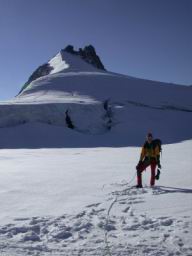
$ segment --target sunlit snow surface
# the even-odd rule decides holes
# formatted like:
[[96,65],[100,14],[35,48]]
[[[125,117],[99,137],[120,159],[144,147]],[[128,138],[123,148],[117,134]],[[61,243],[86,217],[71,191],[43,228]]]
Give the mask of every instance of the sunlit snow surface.
[[62,60],[61,55],[59,52],[55,57],[54,57],[48,62],[53,69],[50,74],[53,74],[59,72],[68,68],[69,66],[66,62]]
[[[192,206],[192,162],[191,158],[192,146],[192,103],[192,87],[183,86],[138,79],[97,69],[77,56],[61,52],[48,62],[53,68],[52,73],[34,81],[19,95],[13,99],[5,102],[0,102],[0,256],[21,256],[25,255],[54,256],[58,255],[73,256],[109,255],[120,256],[172,256],[179,255],[188,256],[192,255]],[[140,148],[148,131],[153,132],[155,137],[161,138],[163,142],[162,168],[161,177],[154,188],[149,188],[150,169],[143,173],[143,190],[131,187],[136,184],[135,167],[139,159]],[[67,109],[75,127],[74,131],[68,128],[65,121],[65,110]],[[107,100],[109,104],[108,112],[104,107]],[[108,124],[110,120],[110,130]]]
[[140,148],[135,147],[115,148],[101,148],[25,149],[1,150],[0,159],[0,203],[1,207],[0,216],[0,247],[1,255],[112,255],[191,255],[192,251],[191,242],[192,214],[192,188],[191,184],[192,176],[192,167],[191,154],[192,144],[190,140],[182,143],[170,145],[164,145],[163,149],[162,168],[161,178],[153,189],[149,187],[150,169],[143,173],[143,179],[144,189],[130,188],[136,183],[135,172],[135,166],[139,158]]

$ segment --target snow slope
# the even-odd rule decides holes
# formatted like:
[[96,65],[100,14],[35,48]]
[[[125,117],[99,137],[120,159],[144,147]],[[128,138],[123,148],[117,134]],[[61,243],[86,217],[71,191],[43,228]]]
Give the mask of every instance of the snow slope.
[[[0,243],[0,255],[6,256],[37,255],[44,256],[69,255],[94,256],[98,255],[141,256],[163,255],[167,256],[180,255],[187,256],[192,255],[191,236],[192,220],[191,213],[192,197],[191,177],[192,163],[191,157],[192,147],[192,106],[191,101],[192,87],[168,84],[135,78],[97,69],[76,55],[65,52],[61,52],[48,62],[52,68],[51,73],[34,80],[14,99],[0,103]],[[162,175],[155,188],[148,187],[150,172],[144,173],[144,189],[137,190],[131,186],[136,183],[135,167],[139,158],[140,147],[148,131],[152,131],[155,137],[161,138],[163,142]],[[66,109],[75,127],[74,131],[68,128],[65,119]]]
[[124,255],[170,255],[179,255],[188,256],[192,254],[191,239],[192,217],[192,188],[191,184],[192,176],[192,165],[191,156],[192,140],[176,144],[164,145],[162,163],[163,168],[161,176],[154,189],[148,187],[150,171],[143,174],[144,188],[138,190],[130,187],[135,184],[135,166],[139,157],[140,149],[135,147],[109,148],[99,148],[27,149],[1,150],[0,160],[0,203],[1,207],[0,216],[0,255],[12,256],[29,255]]
[[54,70],[51,70],[50,74],[53,74],[59,72],[68,68],[69,68],[69,66],[66,62],[62,60],[62,57],[60,53],[59,53],[48,62],[53,69]]
[[[156,136],[161,136],[165,144],[186,140],[192,138],[192,120],[191,116],[192,108],[191,100],[192,94],[192,88],[185,86],[169,84],[139,79],[98,69],[86,62],[78,56],[65,52],[60,52],[52,59],[49,62],[53,69],[51,74],[41,77],[33,81],[18,96],[11,100],[4,102],[0,102],[0,127],[11,127],[31,122],[35,123],[38,122],[60,126],[64,128],[62,132],[67,136],[65,118],[65,111],[68,110],[71,118],[76,128],[74,132],[80,132],[84,134],[105,134],[109,132],[115,137],[112,141],[107,139],[105,146],[113,144],[114,140],[116,146],[139,145],[138,143],[149,130],[156,130]],[[0,147],[20,147],[20,144],[10,145],[10,140],[3,139],[4,143],[0,142]],[[103,103],[108,101],[109,109],[106,111]],[[103,141],[101,136],[97,141]],[[36,147],[39,146],[38,139]],[[133,140],[133,135],[137,140]],[[109,110],[111,114],[109,118]]]

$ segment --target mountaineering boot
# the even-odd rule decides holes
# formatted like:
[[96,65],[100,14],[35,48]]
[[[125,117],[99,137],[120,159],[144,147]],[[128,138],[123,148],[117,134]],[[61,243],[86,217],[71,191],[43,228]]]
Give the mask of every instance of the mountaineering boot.
[[136,188],[143,188],[143,186],[141,185],[136,185]]

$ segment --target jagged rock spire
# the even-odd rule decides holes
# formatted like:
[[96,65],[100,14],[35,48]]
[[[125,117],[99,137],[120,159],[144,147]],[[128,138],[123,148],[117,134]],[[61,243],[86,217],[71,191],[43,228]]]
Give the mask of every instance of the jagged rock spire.
[[85,61],[91,64],[97,68],[103,70],[105,70],[105,68],[99,57],[96,53],[95,48],[91,45],[86,46],[82,49],[83,48],[79,48],[79,51],[75,51],[73,46],[72,45],[68,45],[63,51],[69,52],[69,53],[78,55],[82,57]]

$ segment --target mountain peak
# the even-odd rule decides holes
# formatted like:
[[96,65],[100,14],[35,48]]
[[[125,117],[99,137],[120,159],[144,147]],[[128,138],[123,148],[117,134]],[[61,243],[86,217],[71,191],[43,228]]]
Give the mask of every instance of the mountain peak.
[[[74,46],[70,45],[68,45],[63,49],[54,57],[47,63],[44,64],[38,67],[32,74],[24,85],[19,93],[20,94],[30,83],[39,78],[47,75],[64,71],[64,72],[69,71],[69,72],[74,70],[75,69],[81,70],[93,68],[105,71],[106,70],[99,57],[96,53],[95,48],[91,45],[86,46],[82,49],[80,47],[78,51],[74,50]],[[76,58],[72,57],[74,56],[78,57]]]

